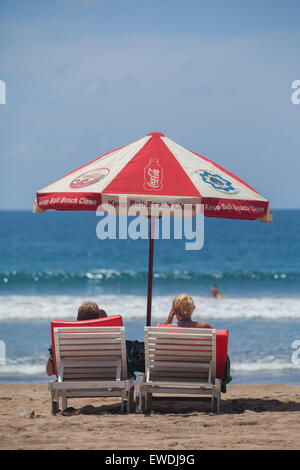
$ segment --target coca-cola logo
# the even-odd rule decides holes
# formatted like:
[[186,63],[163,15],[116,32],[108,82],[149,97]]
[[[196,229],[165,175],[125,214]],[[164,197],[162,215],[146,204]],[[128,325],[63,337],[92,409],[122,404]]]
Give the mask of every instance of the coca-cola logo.
[[159,163],[159,159],[157,158],[151,158],[149,161],[148,165],[144,168],[144,189],[147,190],[161,190],[163,186],[163,172],[162,168]]
[[75,189],[81,188],[92,185],[100,181],[106,177],[109,173],[111,171],[107,168],[96,168],[98,169],[91,170],[87,172],[85,172],[79,175],[70,183],[70,187],[73,188],[77,188]]

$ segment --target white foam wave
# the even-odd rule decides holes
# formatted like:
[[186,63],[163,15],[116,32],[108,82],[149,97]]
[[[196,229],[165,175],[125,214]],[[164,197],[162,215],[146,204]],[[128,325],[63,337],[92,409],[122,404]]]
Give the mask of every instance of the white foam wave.
[[231,365],[231,372],[235,373],[236,372],[264,372],[262,371],[270,372],[274,371],[295,370],[300,370],[300,364],[296,364],[291,361],[273,358],[266,358],[252,362],[233,362]]
[[8,358],[6,359],[6,363],[0,365],[0,376],[18,376],[45,375],[45,366],[47,361],[47,357],[42,357],[38,358],[34,357],[23,357],[21,358],[12,359]]
[[[82,303],[89,300],[94,301],[110,315],[121,314],[125,319],[145,318],[147,302],[146,296],[136,295],[101,295],[88,297],[71,295],[52,295],[38,296],[9,295],[0,297],[0,321],[9,320],[42,320],[63,319],[75,319],[78,307]],[[193,296],[196,307],[194,315],[195,320],[249,318],[280,319],[295,319],[300,318],[300,298],[274,298],[268,297],[246,298],[230,297],[218,300],[202,296]],[[153,296],[152,319],[163,321],[167,316],[170,310],[173,296]]]

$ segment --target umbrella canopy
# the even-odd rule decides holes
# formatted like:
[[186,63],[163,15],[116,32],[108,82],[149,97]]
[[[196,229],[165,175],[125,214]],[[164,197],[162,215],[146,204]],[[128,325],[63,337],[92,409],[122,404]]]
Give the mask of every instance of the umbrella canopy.
[[268,218],[269,202],[245,182],[233,174],[212,161],[179,145],[159,132],[153,132],[132,143],[110,152],[75,170],[37,192],[35,211],[44,211],[49,209],[62,210],[83,210],[96,211],[100,204],[111,204],[118,208],[119,196],[123,195],[128,197],[128,206],[138,203],[142,203],[149,207],[151,203],[168,204],[204,204],[204,216],[246,219]]
[[[198,204],[202,204],[204,216],[225,218],[272,221],[268,200],[257,193],[252,187],[235,175],[212,161],[181,146],[159,132],[153,132],[138,140],[108,153],[77,169],[38,191],[33,212],[43,212],[50,209],[59,210],[77,210],[96,211],[100,205],[108,204],[114,207],[117,214],[122,195],[122,213],[124,209],[124,196],[128,208],[136,204],[141,204],[148,208],[153,204],[163,207],[174,205],[189,205],[193,208]],[[147,325],[151,325],[152,282],[154,238],[154,224],[151,222],[151,233],[149,244]]]

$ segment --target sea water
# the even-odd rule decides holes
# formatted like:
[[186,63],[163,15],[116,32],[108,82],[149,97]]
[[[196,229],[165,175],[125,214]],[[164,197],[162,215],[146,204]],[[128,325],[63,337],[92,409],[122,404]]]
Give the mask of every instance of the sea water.
[[[193,296],[196,307],[193,318],[199,321],[207,321],[216,328],[229,329],[229,350],[233,383],[273,383],[300,384],[300,351],[297,356],[297,343],[300,339],[300,211],[274,210],[274,223],[264,224],[259,221],[247,221],[205,218],[205,237],[203,250],[185,251],[186,240],[155,240],[154,257],[152,324],[166,321],[174,296],[183,292]],[[99,240],[96,235],[96,227],[99,220],[95,213],[69,212],[48,212],[44,214],[33,214],[28,211],[1,211],[0,216],[0,341],[5,344],[5,364],[0,362],[0,383],[24,382],[47,383],[45,369],[50,343],[50,322],[54,319],[76,319],[77,309],[83,301],[94,301],[110,315],[122,314],[127,338],[142,340],[146,316],[147,296],[148,240]],[[225,298],[216,300],[210,297],[209,292],[213,284],[217,284]]]

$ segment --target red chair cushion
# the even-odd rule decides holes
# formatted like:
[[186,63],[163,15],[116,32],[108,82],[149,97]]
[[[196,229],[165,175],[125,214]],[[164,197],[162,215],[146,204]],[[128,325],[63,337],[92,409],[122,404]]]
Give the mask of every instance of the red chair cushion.
[[54,332],[54,328],[61,327],[99,327],[104,326],[102,327],[115,326],[123,326],[122,316],[118,315],[114,315],[116,316],[111,316],[98,319],[81,321],[77,321],[55,320],[51,321],[51,332],[52,346],[53,358],[56,376],[57,376],[56,357],[55,351]]

